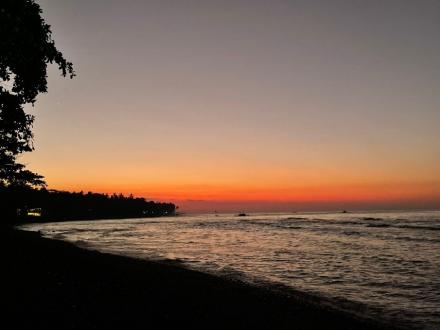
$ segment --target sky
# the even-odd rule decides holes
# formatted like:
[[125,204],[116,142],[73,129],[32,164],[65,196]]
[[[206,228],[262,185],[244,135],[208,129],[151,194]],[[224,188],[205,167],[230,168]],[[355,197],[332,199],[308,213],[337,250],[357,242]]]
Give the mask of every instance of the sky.
[[284,211],[342,209],[440,208],[440,1],[359,1],[353,0],[337,1],[187,1],[39,0],[45,20],[51,25],[56,45],[73,64],[77,75],[73,80],[61,78],[55,67],[49,67],[49,93],[39,96],[34,108],[29,108],[36,117],[34,128],[36,150],[22,157],[23,162],[46,178],[49,188],[62,190],[130,193],[150,199],[175,202],[184,211]]

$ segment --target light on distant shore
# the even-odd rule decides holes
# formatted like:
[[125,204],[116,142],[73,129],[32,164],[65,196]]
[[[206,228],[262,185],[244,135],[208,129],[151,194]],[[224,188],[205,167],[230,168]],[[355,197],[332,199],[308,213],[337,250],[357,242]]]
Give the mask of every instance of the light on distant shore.
[[42,213],[42,209],[40,208],[32,208],[27,211],[27,216],[32,217],[41,217]]

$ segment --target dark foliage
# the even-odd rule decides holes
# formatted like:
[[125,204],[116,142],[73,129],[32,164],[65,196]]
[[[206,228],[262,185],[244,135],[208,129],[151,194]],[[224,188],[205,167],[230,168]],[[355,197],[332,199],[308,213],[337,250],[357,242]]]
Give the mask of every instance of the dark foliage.
[[23,106],[28,103],[34,104],[38,94],[47,92],[47,63],[56,63],[63,76],[74,76],[72,64],[64,59],[62,53],[58,51],[52,38],[50,27],[41,16],[41,8],[32,0],[1,0],[0,5],[0,139],[0,186],[44,186],[43,177],[25,169],[24,165],[17,163],[18,154],[34,150],[32,128],[34,117],[25,113]]
[[[42,189],[33,189],[26,187],[0,187],[0,201],[2,202],[0,208],[1,215],[7,215],[7,219],[11,220],[17,223],[29,222],[79,220],[146,217],[151,217],[169,215],[175,215],[176,206],[171,203],[160,203],[151,201],[147,201],[143,198],[135,198],[131,196],[99,194],[99,193],[68,192]],[[36,208],[42,215],[37,217],[29,216],[28,212]]]

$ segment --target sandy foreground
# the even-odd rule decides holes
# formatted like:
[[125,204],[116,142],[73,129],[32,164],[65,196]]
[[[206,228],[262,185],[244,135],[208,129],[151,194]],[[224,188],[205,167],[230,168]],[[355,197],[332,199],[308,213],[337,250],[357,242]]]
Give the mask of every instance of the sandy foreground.
[[303,296],[265,289],[167,264],[140,260],[85,250],[68,243],[43,238],[36,233],[8,229],[1,232],[2,249],[4,264],[2,286],[2,323],[11,325],[3,329],[389,329],[394,327],[388,322],[367,319],[353,313],[343,312]]

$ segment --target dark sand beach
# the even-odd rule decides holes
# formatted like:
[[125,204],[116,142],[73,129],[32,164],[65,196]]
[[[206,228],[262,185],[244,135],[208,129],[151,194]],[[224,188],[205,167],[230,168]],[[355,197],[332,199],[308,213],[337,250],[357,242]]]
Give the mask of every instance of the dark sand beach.
[[7,230],[2,233],[4,267],[2,273],[7,276],[2,280],[3,324],[9,324],[8,329],[212,329],[391,329],[391,324],[366,319],[322,305],[304,297],[276,292],[182,268],[177,266],[139,260],[81,249],[69,243],[42,238],[36,233],[13,230]]

